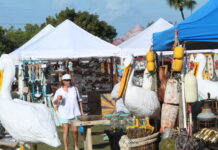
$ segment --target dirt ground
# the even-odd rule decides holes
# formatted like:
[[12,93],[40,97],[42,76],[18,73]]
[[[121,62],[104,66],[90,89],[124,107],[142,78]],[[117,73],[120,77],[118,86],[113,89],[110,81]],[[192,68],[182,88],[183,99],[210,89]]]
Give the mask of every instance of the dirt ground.
[[[104,131],[105,129],[109,129],[111,127],[105,126],[94,126],[96,127],[92,127],[92,134],[93,146],[93,150],[110,150],[109,142],[108,141],[104,141],[103,138],[105,136]],[[59,146],[61,147],[55,148],[45,145],[39,145],[38,148],[38,150],[64,150],[64,149],[63,145]],[[81,135],[79,135],[79,146],[80,150],[83,150],[84,148],[83,143],[83,139]],[[74,150],[74,148],[72,144],[73,143],[73,139],[71,133],[70,135],[70,150]],[[62,143],[62,129],[60,128],[58,130],[59,132],[59,136]]]

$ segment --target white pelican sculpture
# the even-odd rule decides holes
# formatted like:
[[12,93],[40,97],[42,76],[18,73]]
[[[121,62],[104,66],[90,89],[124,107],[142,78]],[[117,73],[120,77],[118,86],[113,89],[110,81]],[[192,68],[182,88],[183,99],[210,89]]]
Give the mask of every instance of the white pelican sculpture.
[[44,143],[54,147],[60,146],[60,143],[53,118],[51,114],[45,105],[41,104],[35,104],[16,99],[17,100],[13,100],[10,93],[11,89],[11,85],[15,75],[15,69],[13,61],[9,55],[2,55],[0,59],[0,118],[1,122],[5,128],[13,138],[15,138],[18,142],[23,143],[27,142],[28,143]]
[[[124,62],[124,73],[122,78],[121,83],[119,94],[119,96],[123,97],[124,101],[125,104],[128,110],[137,117],[146,117],[155,118],[159,117],[160,108],[160,104],[158,100],[157,95],[154,91],[143,89],[145,88],[136,87],[138,86],[133,85],[134,67],[134,57],[131,55],[127,57]],[[148,120],[145,121],[148,123]],[[125,80],[126,78],[126,82]]]
[[202,54],[198,54],[195,59],[195,63],[197,64],[196,75],[197,80],[198,84],[198,94],[201,98],[206,99],[208,98],[208,93],[210,93],[210,98],[214,99],[217,98],[218,98],[218,82],[216,81],[204,80],[203,77],[203,72],[205,68],[206,64],[206,57]]

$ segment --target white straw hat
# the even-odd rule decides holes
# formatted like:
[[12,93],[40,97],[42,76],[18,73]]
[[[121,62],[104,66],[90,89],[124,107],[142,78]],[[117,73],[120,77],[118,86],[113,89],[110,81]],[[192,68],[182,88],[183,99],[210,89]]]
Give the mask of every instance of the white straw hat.
[[71,76],[68,74],[66,74],[62,76],[62,80],[71,80]]

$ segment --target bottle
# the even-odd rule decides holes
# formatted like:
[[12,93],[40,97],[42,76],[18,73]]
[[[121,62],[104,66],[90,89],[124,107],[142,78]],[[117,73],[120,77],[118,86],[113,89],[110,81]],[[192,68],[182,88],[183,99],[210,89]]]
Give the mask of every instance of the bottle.
[[84,135],[85,130],[84,126],[79,126],[79,130],[82,136],[83,135]]

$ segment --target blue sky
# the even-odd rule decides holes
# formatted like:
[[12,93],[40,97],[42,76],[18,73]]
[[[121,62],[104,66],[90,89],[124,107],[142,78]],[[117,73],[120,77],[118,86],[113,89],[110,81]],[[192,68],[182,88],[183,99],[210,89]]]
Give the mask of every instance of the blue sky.
[[[169,21],[174,22],[178,22],[182,21],[181,17],[180,12],[174,9],[169,7],[166,0],[0,0],[0,26],[7,27],[11,25],[22,28],[26,23],[35,23],[39,24],[43,23],[47,16],[53,16],[61,10],[67,7],[74,8],[78,11],[88,11],[92,13],[98,14],[101,20],[104,20],[115,27],[118,33],[118,37],[125,33],[130,29],[134,27],[136,24],[140,24],[145,27],[148,22],[154,21],[161,17]],[[198,4],[195,9],[196,10],[209,0],[196,0]],[[192,12],[185,10],[185,16],[189,16]]]

